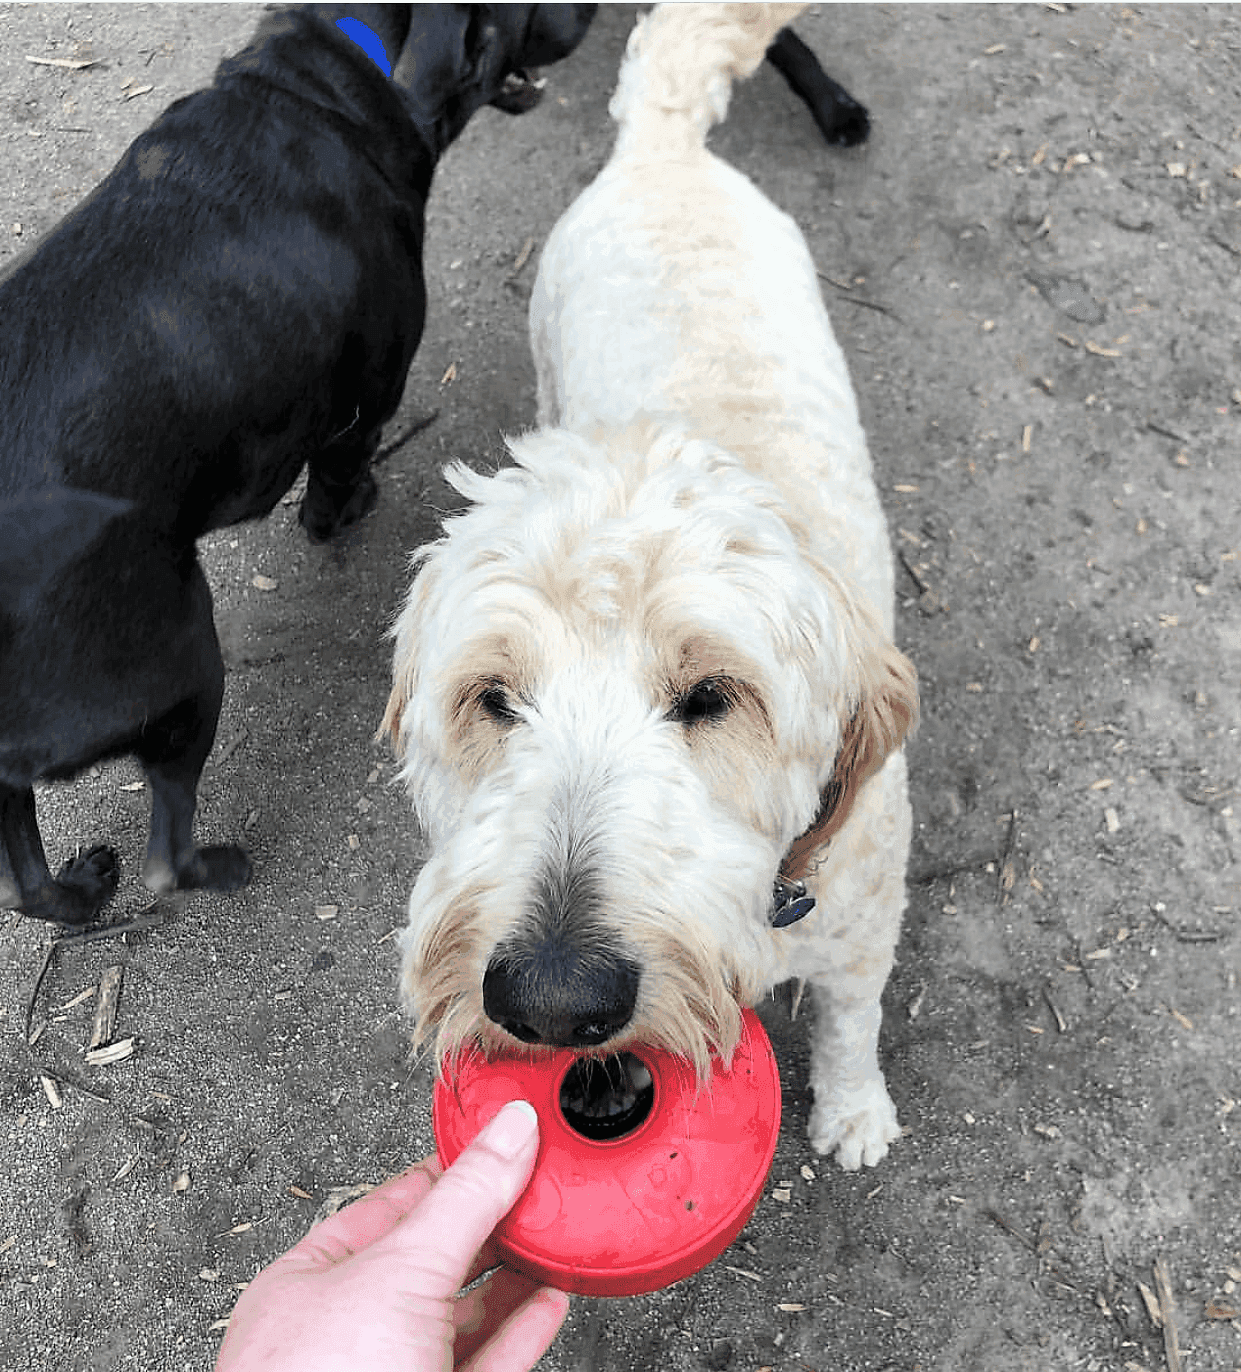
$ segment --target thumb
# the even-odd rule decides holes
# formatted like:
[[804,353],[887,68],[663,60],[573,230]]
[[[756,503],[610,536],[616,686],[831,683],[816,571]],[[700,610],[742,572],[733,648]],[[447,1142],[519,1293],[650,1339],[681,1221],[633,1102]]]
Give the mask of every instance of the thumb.
[[379,1243],[418,1269],[425,1279],[419,1293],[433,1299],[446,1299],[458,1293],[480,1248],[520,1196],[532,1173],[538,1150],[537,1113],[527,1101],[515,1100],[504,1106],[444,1173],[420,1205]]

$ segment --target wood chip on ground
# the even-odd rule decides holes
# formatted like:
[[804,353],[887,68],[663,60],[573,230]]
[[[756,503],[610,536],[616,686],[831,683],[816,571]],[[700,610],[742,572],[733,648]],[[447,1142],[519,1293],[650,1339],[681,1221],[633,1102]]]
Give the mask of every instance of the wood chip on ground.
[[1153,1264],[1153,1272],[1161,1317],[1165,1356],[1168,1372],[1182,1372],[1182,1362],[1175,1305],[1168,1266],[1165,1258],[1161,1255]]
[[119,998],[123,977],[123,965],[108,966],[101,975],[88,1046],[88,1050],[95,1050],[110,1044],[114,1033],[119,1005]]
[[84,1060],[88,1066],[107,1066],[123,1061],[134,1055],[134,1037],[128,1037],[104,1047],[96,1048],[86,1052]]

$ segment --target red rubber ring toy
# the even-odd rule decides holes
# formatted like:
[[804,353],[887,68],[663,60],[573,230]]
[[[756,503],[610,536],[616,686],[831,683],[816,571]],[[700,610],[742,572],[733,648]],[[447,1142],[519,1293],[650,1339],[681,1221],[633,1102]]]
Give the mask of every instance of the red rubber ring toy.
[[705,1267],[737,1237],[758,1202],[775,1152],[781,1113],[778,1069],[766,1033],[754,1011],[745,1010],[741,1040],[728,1068],[716,1061],[709,1084],[699,1092],[691,1066],[682,1058],[640,1045],[629,1051],[649,1073],[651,1089],[638,1092],[638,1105],[620,1120],[618,1137],[590,1138],[580,1130],[587,1122],[562,1103],[562,1090],[572,1091],[587,1060],[570,1048],[527,1056],[507,1055],[487,1059],[477,1047],[465,1050],[453,1073],[446,1062],[433,1092],[433,1128],[441,1162],[447,1167],[507,1101],[522,1097],[535,1107],[540,1121],[539,1153],[530,1184],[493,1236],[506,1265],[558,1289],[594,1296],[630,1296],[660,1289]]

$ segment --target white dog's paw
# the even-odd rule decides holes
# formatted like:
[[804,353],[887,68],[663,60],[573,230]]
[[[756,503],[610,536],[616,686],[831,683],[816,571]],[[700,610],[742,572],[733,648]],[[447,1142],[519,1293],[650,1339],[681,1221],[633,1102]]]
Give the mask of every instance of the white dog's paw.
[[835,1149],[837,1162],[844,1170],[855,1171],[862,1165],[875,1166],[886,1156],[889,1144],[900,1136],[901,1131],[893,1104],[881,1079],[869,1083],[844,1099],[816,1101],[811,1113],[808,1132],[812,1145],[819,1153],[826,1154]]

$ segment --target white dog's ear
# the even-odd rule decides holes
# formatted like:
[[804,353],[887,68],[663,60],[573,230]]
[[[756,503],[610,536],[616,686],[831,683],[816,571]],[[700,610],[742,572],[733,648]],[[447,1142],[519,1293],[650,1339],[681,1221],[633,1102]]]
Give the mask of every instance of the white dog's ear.
[[872,624],[864,625],[861,636],[868,641],[860,659],[860,687],[854,707],[843,730],[831,778],[821,792],[820,806],[812,825],[792,844],[781,866],[781,876],[787,881],[798,881],[824,857],[827,846],[846,821],[859,790],[916,727],[919,708],[916,672],[911,662]]
[[396,754],[400,757],[403,716],[417,688],[419,673],[419,658],[414,649],[422,633],[428,602],[437,577],[436,567],[428,564],[431,548],[423,548],[414,554],[411,564],[416,573],[405,603],[398,617],[392,633],[395,644],[393,659],[393,682],[383,719],[375,735],[376,742],[388,737]]
[[407,674],[397,670],[382,721],[375,735],[376,742],[387,736],[394,751],[399,753],[400,736],[402,715],[409,699],[409,686]]

